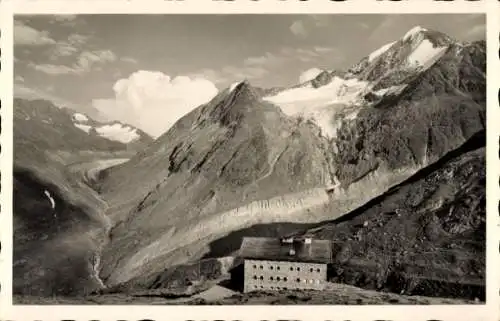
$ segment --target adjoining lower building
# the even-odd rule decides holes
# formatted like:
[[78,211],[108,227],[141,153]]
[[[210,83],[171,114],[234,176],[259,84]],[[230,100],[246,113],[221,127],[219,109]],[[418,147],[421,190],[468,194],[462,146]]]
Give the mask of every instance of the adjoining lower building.
[[245,237],[240,248],[239,255],[243,260],[243,292],[262,290],[312,289],[317,290],[324,290],[327,280],[327,267],[332,261],[332,243],[327,240],[317,240],[309,238],[277,238]]

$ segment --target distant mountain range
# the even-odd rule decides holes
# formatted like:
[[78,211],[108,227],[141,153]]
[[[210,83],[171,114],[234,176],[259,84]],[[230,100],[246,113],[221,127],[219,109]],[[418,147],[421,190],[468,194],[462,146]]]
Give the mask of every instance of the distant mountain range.
[[[311,80],[289,88],[257,89],[245,80],[220,92],[215,98],[179,119],[167,132],[154,140],[136,128],[122,123],[103,124],[92,120],[87,116],[63,110],[40,101],[15,101],[15,211],[14,292],[25,295],[78,295],[105,288],[126,293],[188,287],[186,278],[205,284],[223,276],[231,268],[243,235],[274,236],[306,234],[332,240],[336,245],[335,269],[331,280],[366,288],[419,295],[484,299],[485,273],[485,178],[486,42],[462,43],[436,31],[415,27],[400,39],[377,50],[346,71],[323,71]],[[211,273],[198,272],[188,278],[181,272],[210,261]],[[45,191],[55,200],[55,210]]]

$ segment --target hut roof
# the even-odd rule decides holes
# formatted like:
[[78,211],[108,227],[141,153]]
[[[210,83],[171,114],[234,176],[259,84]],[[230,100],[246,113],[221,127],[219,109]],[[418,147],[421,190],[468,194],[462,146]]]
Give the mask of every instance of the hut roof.
[[331,263],[332,257],[332,243],[327,240],[322,240],[312,239],[309,244],[303,240],[295,239],[290,243],[284,242],[279,238],[251,237],[244,237],[239,253],[242,258],[247,259],[279,261],[289,261],[315,263]]

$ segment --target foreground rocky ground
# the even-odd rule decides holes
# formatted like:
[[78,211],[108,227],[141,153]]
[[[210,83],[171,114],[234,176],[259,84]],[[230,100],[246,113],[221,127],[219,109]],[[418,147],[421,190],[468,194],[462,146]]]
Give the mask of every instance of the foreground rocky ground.
[[199,294],[193,298],[185,297],[174,298],[160,292],[147,294],[141,293],[127,295],[122,293],[73,297],[57,297],[47,298],[23,296],[15,296],[13,301],[17,304],[38,304],[42,305],[61,304],[69,305],[94,304],[109,305],[134,304],[141,305],[145,304],[160,305],[196,304],[207,305],[259,305],[263,304],[280,305],[297,304],[306,305],[334,305],[399,304],[409,305],[444,304],[482,304],[478,301],[427,297],[423,296],[408,296],[360,289],[352,286],[332,283],[327,290],[321,292],[313,291],[304,291],[254,292],[242,294],[220,286],[215,286],[210,289]]

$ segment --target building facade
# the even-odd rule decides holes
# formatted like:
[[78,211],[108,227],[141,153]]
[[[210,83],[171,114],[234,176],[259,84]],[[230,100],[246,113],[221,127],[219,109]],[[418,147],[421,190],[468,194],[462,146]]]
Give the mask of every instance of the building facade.
[[260,238],[244,238],[240,252],[240,256],[244,259],[243,268],[244,280],[243,291],[248,292],[262,290],[277,290],[300,289],[323,290],[327,283],[327,269],[328,265],[331,261],[331,244],[329,241],[305,239],[282,239]]
[[324,290],[327,279],[327,264],[310,263],[286,261],[246,260],[244,262],[244,292],[249,292],[259,290],[276,290],[303,289]]

